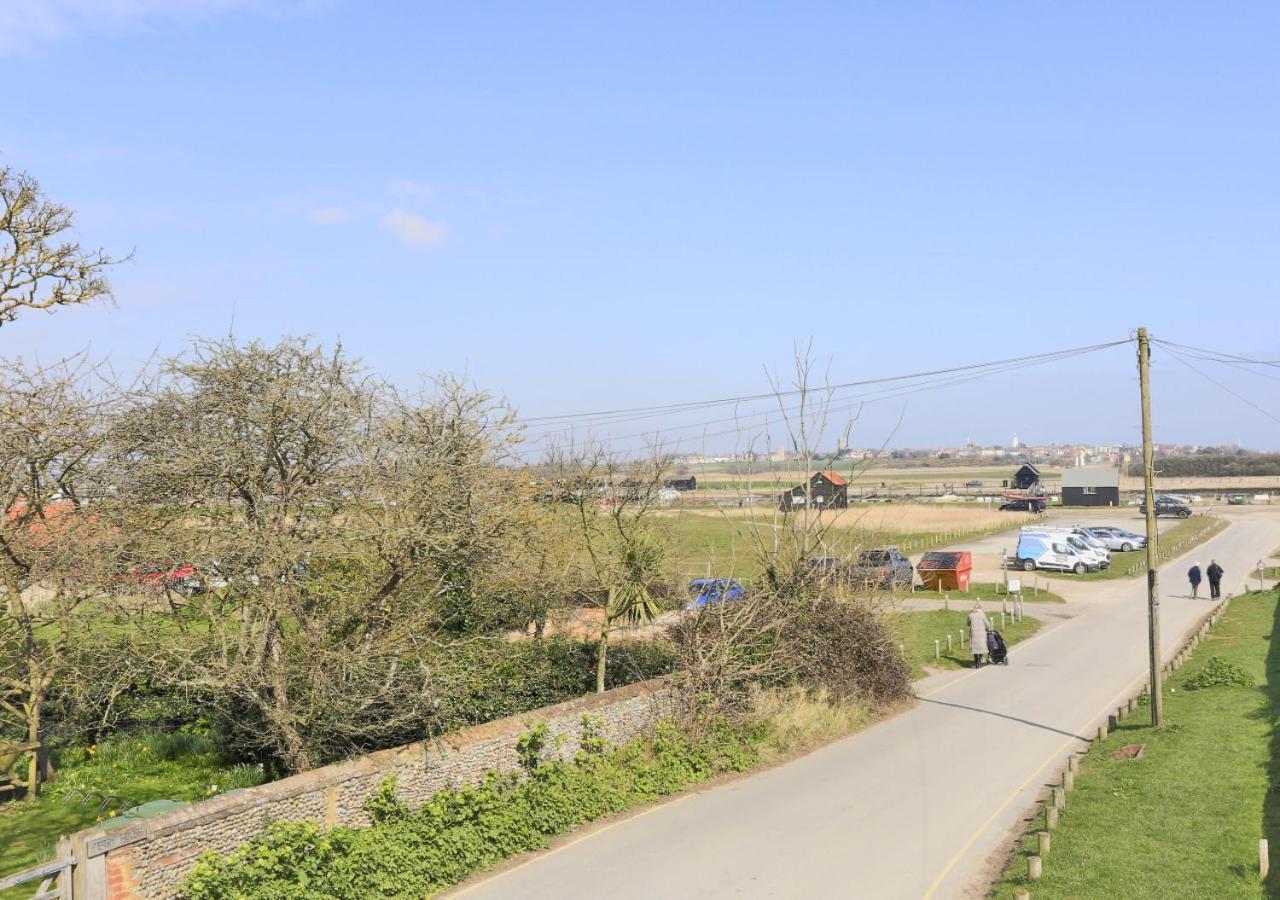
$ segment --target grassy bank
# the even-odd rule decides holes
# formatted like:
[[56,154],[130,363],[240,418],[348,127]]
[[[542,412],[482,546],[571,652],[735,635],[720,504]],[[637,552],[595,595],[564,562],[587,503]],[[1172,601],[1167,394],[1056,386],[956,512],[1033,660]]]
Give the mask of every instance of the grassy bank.
[[[1212,516],[1194,515],[1160,533],[1158,547],[1160,561],[1173,558],[1187,552],[1203,543],[1228,526],[1226,521]],[[1089,581],[1121,579],[1139,577],[1146,572],[1146,550],[1138,550],[1129,552],[1111,552],[1111,566],[1105,570],[1078,575],[1069,573],[1043,572],[1046,577]],[[1207,566],[1207,560],[1202,563]]]
[[[961,648],[959,636],[961,629],[966,628],[969,609],[909,612],[896,614],[892,617],[892,623],[900,636],[906,658],[915,678],[924,675],[926,666],[947,669],[963,668],[972,665],[972,655],[966,646]],[[998,604],[984,604],[985,610],[1012,650],[1013,646],[1035,634],[1041,626],[1041,622],[1030,615],[1014,623],[1009,620],[1003,628],[1000,624],[1000,609]],[[947,634],[952,634],[952,651],[947,651],[946,638]],[[940,640],[940,658],[935,658],[935,640]]]
[[[1274,877],[1264,886],[1258,878],[1258,838],[1268,837],[1273,847],[1280,847],[1280,796],[1272,786],[1280,779],[1280,648],[1271,638],[1280,634],[1276,591],[1239,596],[1184,667],[1166,682],[1165,726],[1151,729],[1145,706],[1122,722],[1106,741],[1094,745],[1085,758],[1044,865],[1044,877],[1032,885],[1027,879],[1027,855],[1034,852],[1034,838],[1022,843],[993,894],[1008,899],[1016,889],[1030,889],[1035,898],[1184,897],[1188,898],[1280,896],[1280,881]],[[1253,686],[1228,684],[1194,689],[1200,680],[1226,680],[1236,666],[1253,680]],[[1125,762],[1111,757],[1112,752],[1130,744],[1146,744],[1143,757]],[[1042,812],[1031,830],[1044,827]]]
[[[58,838],[119,814],[124,807],[159,799],[196,800],[262,782],[265,774],[256,766],[226,764],[209,741],[201,736],[181,734],[125,736],[90,747],[64,750],[56,755],[57,780],[47,785],[36,802],[10,801],[0,805],[0,874],[10,874],[52,858]],[[34,884],[0,893],[2,898],[29,898],[34,891]],[[114,798],[101,808],[106,798]]]

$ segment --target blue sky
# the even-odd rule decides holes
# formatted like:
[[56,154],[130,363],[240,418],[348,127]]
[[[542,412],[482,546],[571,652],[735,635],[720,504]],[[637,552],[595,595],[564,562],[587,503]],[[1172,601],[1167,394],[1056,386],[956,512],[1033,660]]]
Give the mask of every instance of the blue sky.
[[[0,0],[0,59],[22,75],[0,118],[0,155],[77,210],[83,240],[136,256],[114,275],[119,306],[28,317],[0,330],[0,353],[51,356],[88,345],[126,367],[202,333],[274,337],[286,332],[342,341],[375,368],[403,382],[418,372],[461,371],[533,416],[758,392],[809,336],[837,382],[1121,339],[1143,323],[1160,337],[1248,355],[1280,357],[1276,318],[1280,225],[1279,9],[1270,4],[459,4],[214,0]],[[855,426],[854,444],[942,445],[967,440],[1136,440],[1136,382],[1129,348],[1062,364],[869,407]],[[1155,408],[1159,439],[1280,447],[1280,426],[1168,359],[1157,358]],[[1203,364],[1231,388],[1280,417],[1273,380]],[[689,418],[667,422],[692,450],[701,432]]]

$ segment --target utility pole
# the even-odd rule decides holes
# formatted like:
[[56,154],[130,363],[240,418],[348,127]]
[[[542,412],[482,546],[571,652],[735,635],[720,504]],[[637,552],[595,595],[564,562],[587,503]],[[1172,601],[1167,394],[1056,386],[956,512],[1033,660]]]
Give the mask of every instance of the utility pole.
[[1158,533],[1155,513],[1153,448],[1150,403],[1150,346],[1146,327],[1138,328],[1138,357],[1141,400],[1143,469],[1146,530],[1146,544],[1150,682],[1150,701],[1153,726],[1158,727],[1162,724],[1162,697],[1159,626],[1159,602],[1157,576],[1158,552]]

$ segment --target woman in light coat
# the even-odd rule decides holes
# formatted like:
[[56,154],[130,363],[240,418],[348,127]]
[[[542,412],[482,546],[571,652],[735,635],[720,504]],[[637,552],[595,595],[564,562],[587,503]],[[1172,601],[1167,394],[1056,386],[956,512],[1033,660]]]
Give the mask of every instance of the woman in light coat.
[[969,638],[972,652],[974,656],[974,668],[983,666],[983,656],[988,653],[988,622],[979,601],[975,603],[974,607],[968,616]]

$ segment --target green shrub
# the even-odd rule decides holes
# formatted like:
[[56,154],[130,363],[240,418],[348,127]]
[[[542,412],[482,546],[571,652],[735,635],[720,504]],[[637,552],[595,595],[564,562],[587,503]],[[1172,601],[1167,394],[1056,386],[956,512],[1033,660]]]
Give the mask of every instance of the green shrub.
[[1255,683],[1252,675],[1240,666],[1215,655],[1211,657],[1204,668],[1187,679],[1183,685],[1186,690],[1195,691],[1224,686],[1251,686]]
[[336,828],[324,834],[315,823],[278,823],[228,857],[205,854],[195,867],[179,895],[187,900],[326,900],[356,897],[422,897],[454,884],[513,855],[544,846],[548,839],[582,824],[679,791],[723,771],[745,767],[755,760],[751,736],[724,726],[696,742],[670,724],[664,724],[652,739],[636,741],[608,752],[585,751],[572,763],[540,759],[545,734],[532,733],[520,739],[527,775],[490,773],[482,784],[439,792],[418,810],[410,811],[394,796],[395,780],[389,778],[365,804],[376,824],[366,829]]

